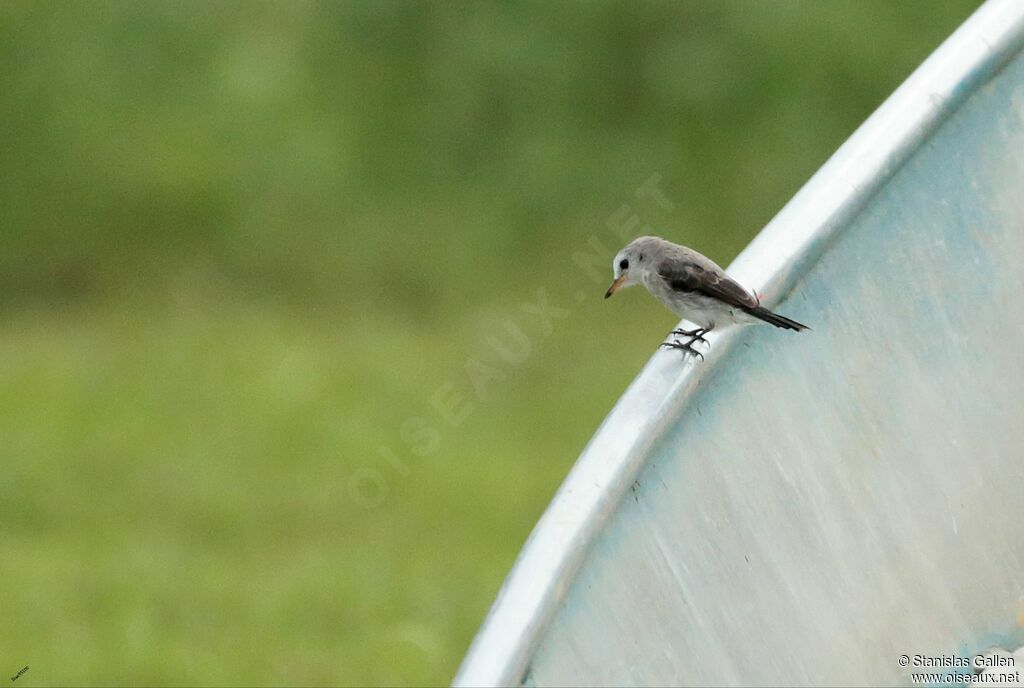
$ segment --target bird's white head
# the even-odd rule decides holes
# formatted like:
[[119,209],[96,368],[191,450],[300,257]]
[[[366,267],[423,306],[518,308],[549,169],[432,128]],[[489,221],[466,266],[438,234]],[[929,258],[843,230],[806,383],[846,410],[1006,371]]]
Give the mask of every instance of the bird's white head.
[[649,270],[653,269],[655,254],[657,250],[657,242],[664,241],[656,237],[639,237],[631,242],[616,254],[612,265],[613,269],[614,280],[605,295],[606,300],[621,288],[625,288],[643,282],[644,276]]

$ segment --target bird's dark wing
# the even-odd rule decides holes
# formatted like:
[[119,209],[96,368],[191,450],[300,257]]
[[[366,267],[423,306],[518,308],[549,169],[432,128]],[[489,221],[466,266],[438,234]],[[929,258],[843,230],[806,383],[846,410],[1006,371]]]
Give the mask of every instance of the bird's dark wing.
[[674,258],[663,261],[658,268],[659,274],[674,291],[696,293],[720,300],[726,304],[739,308],[753,308],[758,306],[758,300],[721,270],[704,266],[689,260]]

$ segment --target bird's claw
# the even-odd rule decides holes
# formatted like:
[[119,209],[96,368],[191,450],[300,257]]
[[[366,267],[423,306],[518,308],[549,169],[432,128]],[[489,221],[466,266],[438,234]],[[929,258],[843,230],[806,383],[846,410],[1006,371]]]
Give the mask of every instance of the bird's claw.
[[690,345],[694,342],[700,342],[704,344],[708,344],[708,341],[702,336],[708,332],[708,330],[703,328],[698,328],[691,331],[680,329],[673,330],[670,334],[672,335],[685,336],[690,338]]
[[693,348],[692,344],[697,339],[692,339],[688,342],[684,343],[677,340],[673,340],[670,342],[662,342],[661,347],[680,350],[684,352],[700,358],[703,362],[704,358],[702,353]]

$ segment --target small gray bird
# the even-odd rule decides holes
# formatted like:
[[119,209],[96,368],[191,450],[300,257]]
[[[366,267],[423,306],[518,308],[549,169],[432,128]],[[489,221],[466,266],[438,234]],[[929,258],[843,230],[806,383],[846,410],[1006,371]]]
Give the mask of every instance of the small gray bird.
[[696,324],[698,328],[690,331],[678,329],[669,334],[689,338],[685,343],[677,339],[662,343],[664,347],[678,349],[703,359],[703,355],[692,347],[695,342],[708,343],[703,336],[719,324],[767,322],[777,327],[798,331],[808,329],[805,325],[770,311],[759,304],[759,299],[727,275],[723,269],[707,257],[691,249],[654,236],[644,236],[633,240],[616,255],[613,264],[614,280],[605,295],[606,300],[619,289],[641,283],[668,308],[678,316]]

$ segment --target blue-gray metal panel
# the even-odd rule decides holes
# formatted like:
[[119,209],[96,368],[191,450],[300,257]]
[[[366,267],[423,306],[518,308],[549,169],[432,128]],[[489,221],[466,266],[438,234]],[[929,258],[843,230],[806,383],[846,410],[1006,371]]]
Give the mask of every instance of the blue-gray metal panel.
[[598,430],[529,540],[455,680],[457,685],[672,684],[797,684],[906,683],[909,673],[897,665],[898,654],[967,652],[999,642],[1024,642],[1024,421],[1024,270],[1024,1],[994,0],[983,6],[870,118],[735,261],[729,272],[814,331],[795,335],[760,326],[715,332],[707,362],[682,364],[677,351],[656,353]]

